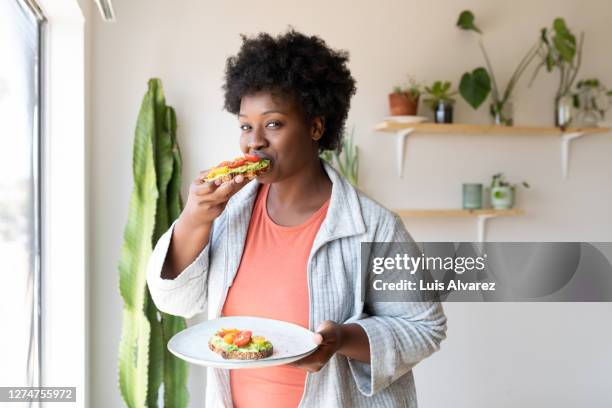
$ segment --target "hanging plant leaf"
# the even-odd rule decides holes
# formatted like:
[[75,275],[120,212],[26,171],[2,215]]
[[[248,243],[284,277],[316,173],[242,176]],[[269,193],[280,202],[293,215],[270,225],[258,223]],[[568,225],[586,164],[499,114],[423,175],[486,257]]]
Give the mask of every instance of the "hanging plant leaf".
[[482,34],[481,30],[477,27],[474,23],[475,18],[473,13],[468,10],[464,10],[466,11],[461,12],[458,19],[457,26],[464,30],[470,31],[471,30],[476,32]]
[[480,67],[475,69],[472,73],[467,72],[462,76],[459,88],[461,96],[476,110],[487,98],[491,90],[491,83],[489,75],[485,68]]

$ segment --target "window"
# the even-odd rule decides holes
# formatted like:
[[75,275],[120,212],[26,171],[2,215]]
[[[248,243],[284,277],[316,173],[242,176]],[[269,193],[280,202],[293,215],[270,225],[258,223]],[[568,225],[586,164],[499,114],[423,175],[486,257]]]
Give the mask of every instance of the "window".
[[0,134],[0,320],[2,331],[0,338],[0,360],[2,364],[0,379],[1,386],[35,386],[40,384],[40,264],[41,233],[40,142],[41,105],[40,76],[41,34],[43,19],[34,3],[24,0],[0,0],[0,123],[2,127]]

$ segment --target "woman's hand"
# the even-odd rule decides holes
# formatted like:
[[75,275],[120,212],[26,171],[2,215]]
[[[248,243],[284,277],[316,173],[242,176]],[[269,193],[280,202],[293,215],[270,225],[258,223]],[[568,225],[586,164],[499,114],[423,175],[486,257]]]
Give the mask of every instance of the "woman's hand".
[[369,341],[366,331],[359,325],[354,323],[346,324],[339,324],[333,321],[327,320],[320,324],[314,337],[314,342],[319,345],[316,351],[308,356],[290,364],[310,372],[316,372],[320,371],[336,352],[337,353],[365,363],[370,363],[370,352]]
[[208,170],[202,172],[191,184],[186,205],[180,217],[181,221],[193,228],[209,227],[218,216],[222,213],[230,198],[246,184],[246,180],[242,175],[238,175],[229,181],[222,183],[220,179],[213,181],[202,181],[208,173]]
[[344,340],[341,325],[328,319],[319,325],[313,341],[319,346],[315,352],[291,364],[292,365],[310,372],[318,372],[342,346]]

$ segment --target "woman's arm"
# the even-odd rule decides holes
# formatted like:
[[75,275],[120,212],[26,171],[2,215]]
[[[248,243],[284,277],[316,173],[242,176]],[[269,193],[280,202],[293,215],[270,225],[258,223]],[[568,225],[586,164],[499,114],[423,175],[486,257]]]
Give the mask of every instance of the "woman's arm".
[[[432,301],[412,302],[377,302],[369,298],[366,291],[364,310],[368,317],[353,322],[361,327],[367,335],[370,347],[370,364],[365,364],[358,359],[348,357],[349,365],[359,391],[366,396],[370,396],[382,390],[407,373],[419,362],[438,350],[442,341],[446,336],[446,318],[441,303]],[[395,216],[379,229],[386,232],[373,240],[377,242],[403,242],[414,256],[418,256],[420,250],[405,228],[400,218]]]
[[169,249],[162,268],[161,274],[161,278],[173,280],[195,260],[197,255],[201,253],[208,243],[212,226],[210,223],[198,225],[194,225],[182,217],[179,217],[173,229]]
[[348,357],[349,365],[358,388],[363,395],[371,396],[387,387],[402,376],[409,372],[415,365],[438,350],[442,341],[446,336],[446,319],[441,304],[436,302],[382,302],[370,305],[369,312],[374,315],[355,321],[366,331],[370,346],[370,364],[365,364],[359,360]]
[[[206,285],[209,261],[210,244],[205,245],[188,266],[184,267],[173,279],[164,279],[164,266],[169,254],[170,243],[175,229],[178,223],[178,218],[168,230],[159,239],[148,261],[146,278],[150,294],[157,308],[163,312],[174,315],[188,318],[204,310],[206,302]],[[211,236],[216,233],[212,230]]]
[[360,325],[353,323],[345,324],[340,325],[341,335],[341,345],[337,352],[340,354],[365,363],[370,363],[370,346],[368,337],[366,332]]
[[177,278],[196,258],[203,250],[209,242],[210,233],[213,223],[222,213],[230,198],[246,184],[243,176],[239,175],[227,182],[221,184],[221,179],[213,182],[201,182],[209,172],[204,170],[191,184],[187,202],[172,232],[170,246],[161,271],[161,278],[172,280]]
[[225,183],[213,182],[202,183],[200,180],[205,177],[207,172],[202,172],[191,185],[188,200],[180,216],[158,241],[148,262],[147,281],[150,293],[157,308],[166,313],[189,318],[204,310],[207,300],[207,288],[208,268],[215,245],[215,237],[220,237],[225,231],[224,210],[230,198],[246,184],[244,177],[238,176]]

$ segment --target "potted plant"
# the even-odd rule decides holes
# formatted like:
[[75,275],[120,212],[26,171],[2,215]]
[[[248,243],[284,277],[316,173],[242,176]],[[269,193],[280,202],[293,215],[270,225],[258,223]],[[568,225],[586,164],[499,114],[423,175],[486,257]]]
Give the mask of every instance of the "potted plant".
[[421,94],[421,86],[414,78],[410,77],[407,86],[400,86],[398,85],[393,88],[393,92],[389,94],[389,104],[390,112],[391,116],[409,115],[413,116],[417,114],[418,108],[419,98]]
[[532,83],[540,69],[545,66],[548,72],[558,69],[560,76],[559,84],[555,96],[555,125],[563,129],[569,126],[572,120],[573,97],[571,93],[571,89],[581,65],[582,50],[584,39],[584,33],[581,33],[579,42],[577,44],[575,35],[569,30],[563,18],[556,18],[553,22],[552,30],[545,27],[541,29],[540,40],[542,45],[538,50],[541,61],[534,72],[531,82]]
[[576,91],[573,95],[573,106],[578,110],[575,124],[580,127],[594,127],[598,126],[599,122],[605,118],[606,111],[610,108],[612,97],[612,90],[608,90],[598,79],[594,78],[579,80],[576,86]]
[[451,87],[451,81],[436,81],[430,86],[425,86],[425,95],[428,97],[423,101],[433,110],[435,123],[453,123],[453,108],[455,100],[451,97],[457,94],[457,91],[450,91]]
[[[496,209],[509,209],[514,206],[515,198],[515,190],[516,186],[507,181],[502,173],[493,174],[490,189],[490,198],[491,206]],[[523,181],[522,184],[526,189],[530,187],[527,182]]]
[[492,92],[492,102],[490,106],[490,113],[493,123],[500,125],[512,126],[514,122],[513,115],[513,105],[511,99],[512,93],[521,76],[542,47],[541,42],[537,41],[527,52],[516,67],[504,90],[500,89],[497,83],[490,60],[482,39],[482,32],[474,23],[475,18],[473,12],[466,10],[460,13],[456,26],[464,30],[479,33],[479,43],[487,68],[479,67],[471,72],[467,72],[462,76],[459,88],[460,93],[465,100],[476,110],[486,99],[490,92]]

